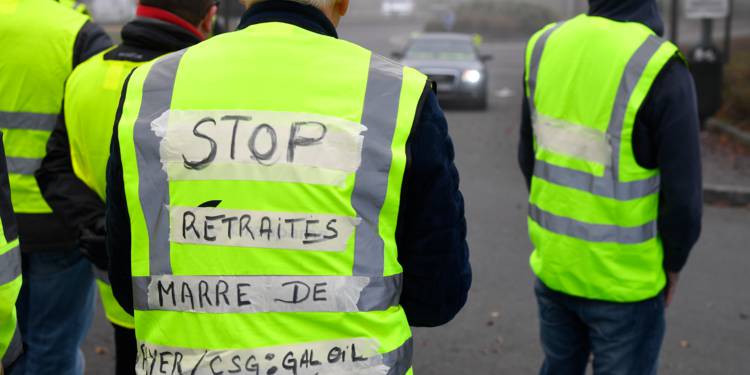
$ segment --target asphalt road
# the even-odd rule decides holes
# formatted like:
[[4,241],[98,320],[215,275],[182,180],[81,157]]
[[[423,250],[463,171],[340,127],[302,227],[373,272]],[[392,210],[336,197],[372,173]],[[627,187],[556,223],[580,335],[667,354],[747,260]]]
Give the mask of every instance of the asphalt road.
[[[496,57],[490,65],[492,101],[486,112],[448,110],[447,115],[456,149],[457,162],[462,178],[461,188],[466,200],[474,283],[468,303],[462,312],[452,323],[440,328],[415,330],[415,373],[434,375],[455,375],[534,374],[542,360],[532,288],[533,278],[528,266],[528,256],[532,248],[526,236],[526,191],[516,164],[517,125],[520,114],[520,95],[523,43],[494,43],[483,48]],[[750,210],[713,207],[706,207],[704,233],[683,276],[676,300],[668,312],[668,330],[663,349],[660,373],[671,375],[711,374],[750,375],[750,241]],[[353,41],[387,55],[412,32],[420,29],[419,21],[366,21],[356,19],[344,23],[340,31],[342,37]],[[112,355],[111,330],[99,311],[85,347],[88,363],[88,374],[112,374]]]

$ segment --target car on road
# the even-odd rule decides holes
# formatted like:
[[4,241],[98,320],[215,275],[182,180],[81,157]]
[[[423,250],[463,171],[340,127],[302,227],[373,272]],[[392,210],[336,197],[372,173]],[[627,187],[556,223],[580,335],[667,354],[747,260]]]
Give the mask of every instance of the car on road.
[[493,56],[480,54],[477,45],[477,37],[473,35],[456,33],[425,33],[412,37],[403,52],[397,52],[392,55],[404,64],[415,68],[427,75],[436,83],[439,96],[442,102],[455,102],[465,104],[478,109],[485,109],[488,104],[488,71],[486,64]]
[[381,12],[384,16],[389,17],[393,16],[408,17],[413,14],[415,9],[415,5],[414,0],[383,0],[381,6]]

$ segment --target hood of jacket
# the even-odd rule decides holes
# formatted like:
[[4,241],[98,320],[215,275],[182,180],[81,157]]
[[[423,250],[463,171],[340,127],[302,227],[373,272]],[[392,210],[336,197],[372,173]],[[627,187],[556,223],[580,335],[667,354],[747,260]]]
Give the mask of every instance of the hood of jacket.
[[189,31],[177,25],[156,19],[143,17],[138,17],[124,26],[121,32],[122,43],[104,55],[104,60],[117,60],[139,62],[146,62],[168,53],[184,49],[200,42],[199,38]]
[[622,22],[636,22],[644,24],[655,32],[658,36],[663,36],[664,32],[664,24],[660,14],[656,0],[589,0],[589,15],[602,17]]

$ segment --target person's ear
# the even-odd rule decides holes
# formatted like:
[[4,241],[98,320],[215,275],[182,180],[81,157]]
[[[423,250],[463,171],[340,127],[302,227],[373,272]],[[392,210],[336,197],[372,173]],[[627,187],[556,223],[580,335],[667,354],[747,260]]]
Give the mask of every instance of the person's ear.
[[338,27],[341,18],[347,14],[349,5],[349,0],[336,0],[332,6],[324,10],[327,16],[331,21],[335,27]]
[[208,12],[198,26],[199,31],[207,38],[211,36],[213,32],[213,29],[215,22],[216,15],[218,11],[218,5],[212,5]]
[[349,6],[349,0],[339,0],[335,5],[334,9],[338,16],[341,17],[345,16],[347,14]]

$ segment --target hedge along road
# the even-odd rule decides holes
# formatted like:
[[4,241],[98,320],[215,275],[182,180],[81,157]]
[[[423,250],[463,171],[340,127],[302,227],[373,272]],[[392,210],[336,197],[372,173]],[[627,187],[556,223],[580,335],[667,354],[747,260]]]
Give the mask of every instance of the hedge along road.
[[[532,288],[533,277],[527,265],[531,247],[526,235],[526,189],[515,162],[520,106],[523,43],[489,43],[484,49],[496,57],[490,64],[492,98],[488,112],[447,110],[447,115],[456,149],[457,160],[466,202],[474,282],[469,301],[459,316],[447,326],[434,329],[415,329],[415,373],[435,375],[475,374],[480,375],[536,373],[541,362],[535,303]],[[704,234],[683,276],[676,300],[668,312],[668,332],[664,344],[660,373],[669,375],[714,374],[746,374],[750,364],[747,354],[750,349],[750,296],[746,289],[750,282],[750,258],[748,254],[750,210],[707,207],[705,213]],[[403,40],[422,26],[413,20],[358,23],[353,20],[342,25],[341,36],[385,54],[396,48],[390,41]],[[110,329],[100,308],[85,347],[88,374],[112,374],[113,347]],[[107,353],[95,354],[96,346]]]

